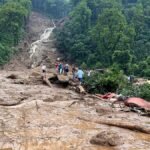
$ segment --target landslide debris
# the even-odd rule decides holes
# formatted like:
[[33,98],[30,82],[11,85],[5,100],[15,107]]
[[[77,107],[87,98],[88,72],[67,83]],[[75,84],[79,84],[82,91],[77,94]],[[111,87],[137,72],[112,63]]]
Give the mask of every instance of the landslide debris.
[[[29,52],[29,46],[26,48],[19,54],[6,65],[3,70],[0,71],[0,126],[0,149],[5,150],[129,150],[134,149],[145,150],[149,150],[150,144],[150,135],[148,132],[147,134],[127,128],[122,128],[124,127],[114,125],[116,120],[120,125],[127,121],[132,125],[137,125],[140,127],[145,127],[147,131],[150,126],[150,121],[148,117],[140,116],[138,114],[131,112],[121,112],[116,109],[112,109],[109,101],[99,99],[92,95],[82,92],[80,91],[85,91],[80,87],[78,87],[79,94],[73,89],[78,85],[75,84],[64,77],[55,75],[54,69],[49,68],[49,72],[48,74],[49,80],[52,84],[51,88],[48,86],[43,84],[40,67],[33,69],[29,69],[30,63],[28,52]],[[51,24],[49,19],[40,14],[33,12],[30,18],[29,29],[30,32],[27,36],[28,45],[37,40],[44,30]],[[45,51],[43,58],[46,58],[49,67],[54,68],[54,64],[58,54],[50,45],[55,45],[54,43],[41,45],[41,49]],[[64,88],[63,86],[59,86],[56,84],[65,84],[63,83],[71,85]],[[85,118],[87,119],[80,119]]]

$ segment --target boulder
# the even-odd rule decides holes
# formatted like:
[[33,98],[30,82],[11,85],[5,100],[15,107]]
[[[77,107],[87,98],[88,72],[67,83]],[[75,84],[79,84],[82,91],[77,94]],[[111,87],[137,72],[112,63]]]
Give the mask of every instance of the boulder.
[[84,87],[80,85],[76,87],[76,91],[79,93],[86,94],[86,92],[84,88],[82,88]]
[[117,146],[122,144],[121,139],[121,138],[116,132],[110,131],[104,131],[100,133],[93,137],[92,138],[90,141],[91,144],[94,144],[104,146]]
[[64,83],[69,83],[69,77],[64,75],[57,75],[58,79],[59,82]]

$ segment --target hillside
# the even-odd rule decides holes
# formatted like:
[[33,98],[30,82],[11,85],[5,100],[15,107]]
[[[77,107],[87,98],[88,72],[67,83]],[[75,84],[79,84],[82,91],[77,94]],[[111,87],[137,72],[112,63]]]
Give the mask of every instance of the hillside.
[[[130,112],[124,112],[117,109],[112,109],[109,101],[100,100],[89,94],[85,95],[79,94],[68,88],[63,88],[53,84],[53,87],[51,88],[35,80],[37,76],[41,71],[39,67],[30,68],[35,61],[37,66],[44,62],[49,67],[49,71],[54,71],[54,65],[56,58],[60,56],[55,46],[55,40],[52,33],[48,41],[39,43],[36,51],[34,57],[30,57],[31,53],[30,53],[31,44],[40,38],[40,37],[46,28],[53,27],[53,22],[46,17],[38,13],[33,12],[30,17],[28,25],[28,33],[23,41],[18,46],[21,50],[20,54],[15,55],[9,63],[4,66],[3,70],[0,71],[0,127],[0,150],[116,150],[129,150],[133,149],[144,150],[149,150],[150,144],[150,121],[148,117],[140,116],[136,113]],[[106,125],[106,123],[98,123],[98,120],[112,122],[112,123],[117,121],[122,123],[125,122],[134,125],[138,125],[146,129],[147,133],[139,132],[110,125]],[[14,79],[7,76],[15,75]],[[91,138],[99,134],[99,136]]]

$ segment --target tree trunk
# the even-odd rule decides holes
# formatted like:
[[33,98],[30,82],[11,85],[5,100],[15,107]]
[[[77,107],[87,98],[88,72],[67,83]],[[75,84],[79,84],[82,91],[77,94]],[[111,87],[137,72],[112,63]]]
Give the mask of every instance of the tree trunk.
[[90,119],[92,120],[84,118],[80,117],[82,118],[78,118],[85,121],[95,122],[94,123],[102,124],[106,125],[113,126],[117,127],[131,130],[135,131],[139,131],[145,133],[150,134],[150,127],[142,125],[140,125],[130,122],[125,121],[125,122],[121,120],[120,121],[116,120],[94,120]]

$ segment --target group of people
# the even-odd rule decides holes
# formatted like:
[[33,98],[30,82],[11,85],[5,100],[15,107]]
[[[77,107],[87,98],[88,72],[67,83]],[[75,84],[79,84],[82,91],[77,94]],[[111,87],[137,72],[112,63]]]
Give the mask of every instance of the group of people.
[[57,63],[56,61],[55,68],[57,73],[61,74],[68,75],[69,69],[69,65],[67,64],[64,65],[64,64],[60,62],[61,63]]
[[[80,83],[80,85],[83,81],[84,72],[83,71],[79,66],[79,68],[75,67],[76,66],[71,67],[67,64],[63,64],[62,62],[57,63],[59,62],[56,62],[55,67],[57,73],[60,74],[68,75],[69,72],[72,67],[72,77],[73,81],[79,81]],[[46,77],[47,68],[45,64],[42,64],[41,70],[42,69],[43,78],[47,78]]]
[[63,64],[62,62],[57,63],[59,62],[56,62],[55,65],[56,72],[60,74],[68,75],[69,72],[72,68],[72,73],[73,77],[72,78],[74,81],[79,80],[80,83],[82,83],[83,79],[84,73],[81,68],[74,67],[76,66],[71,67],[67,64]]

